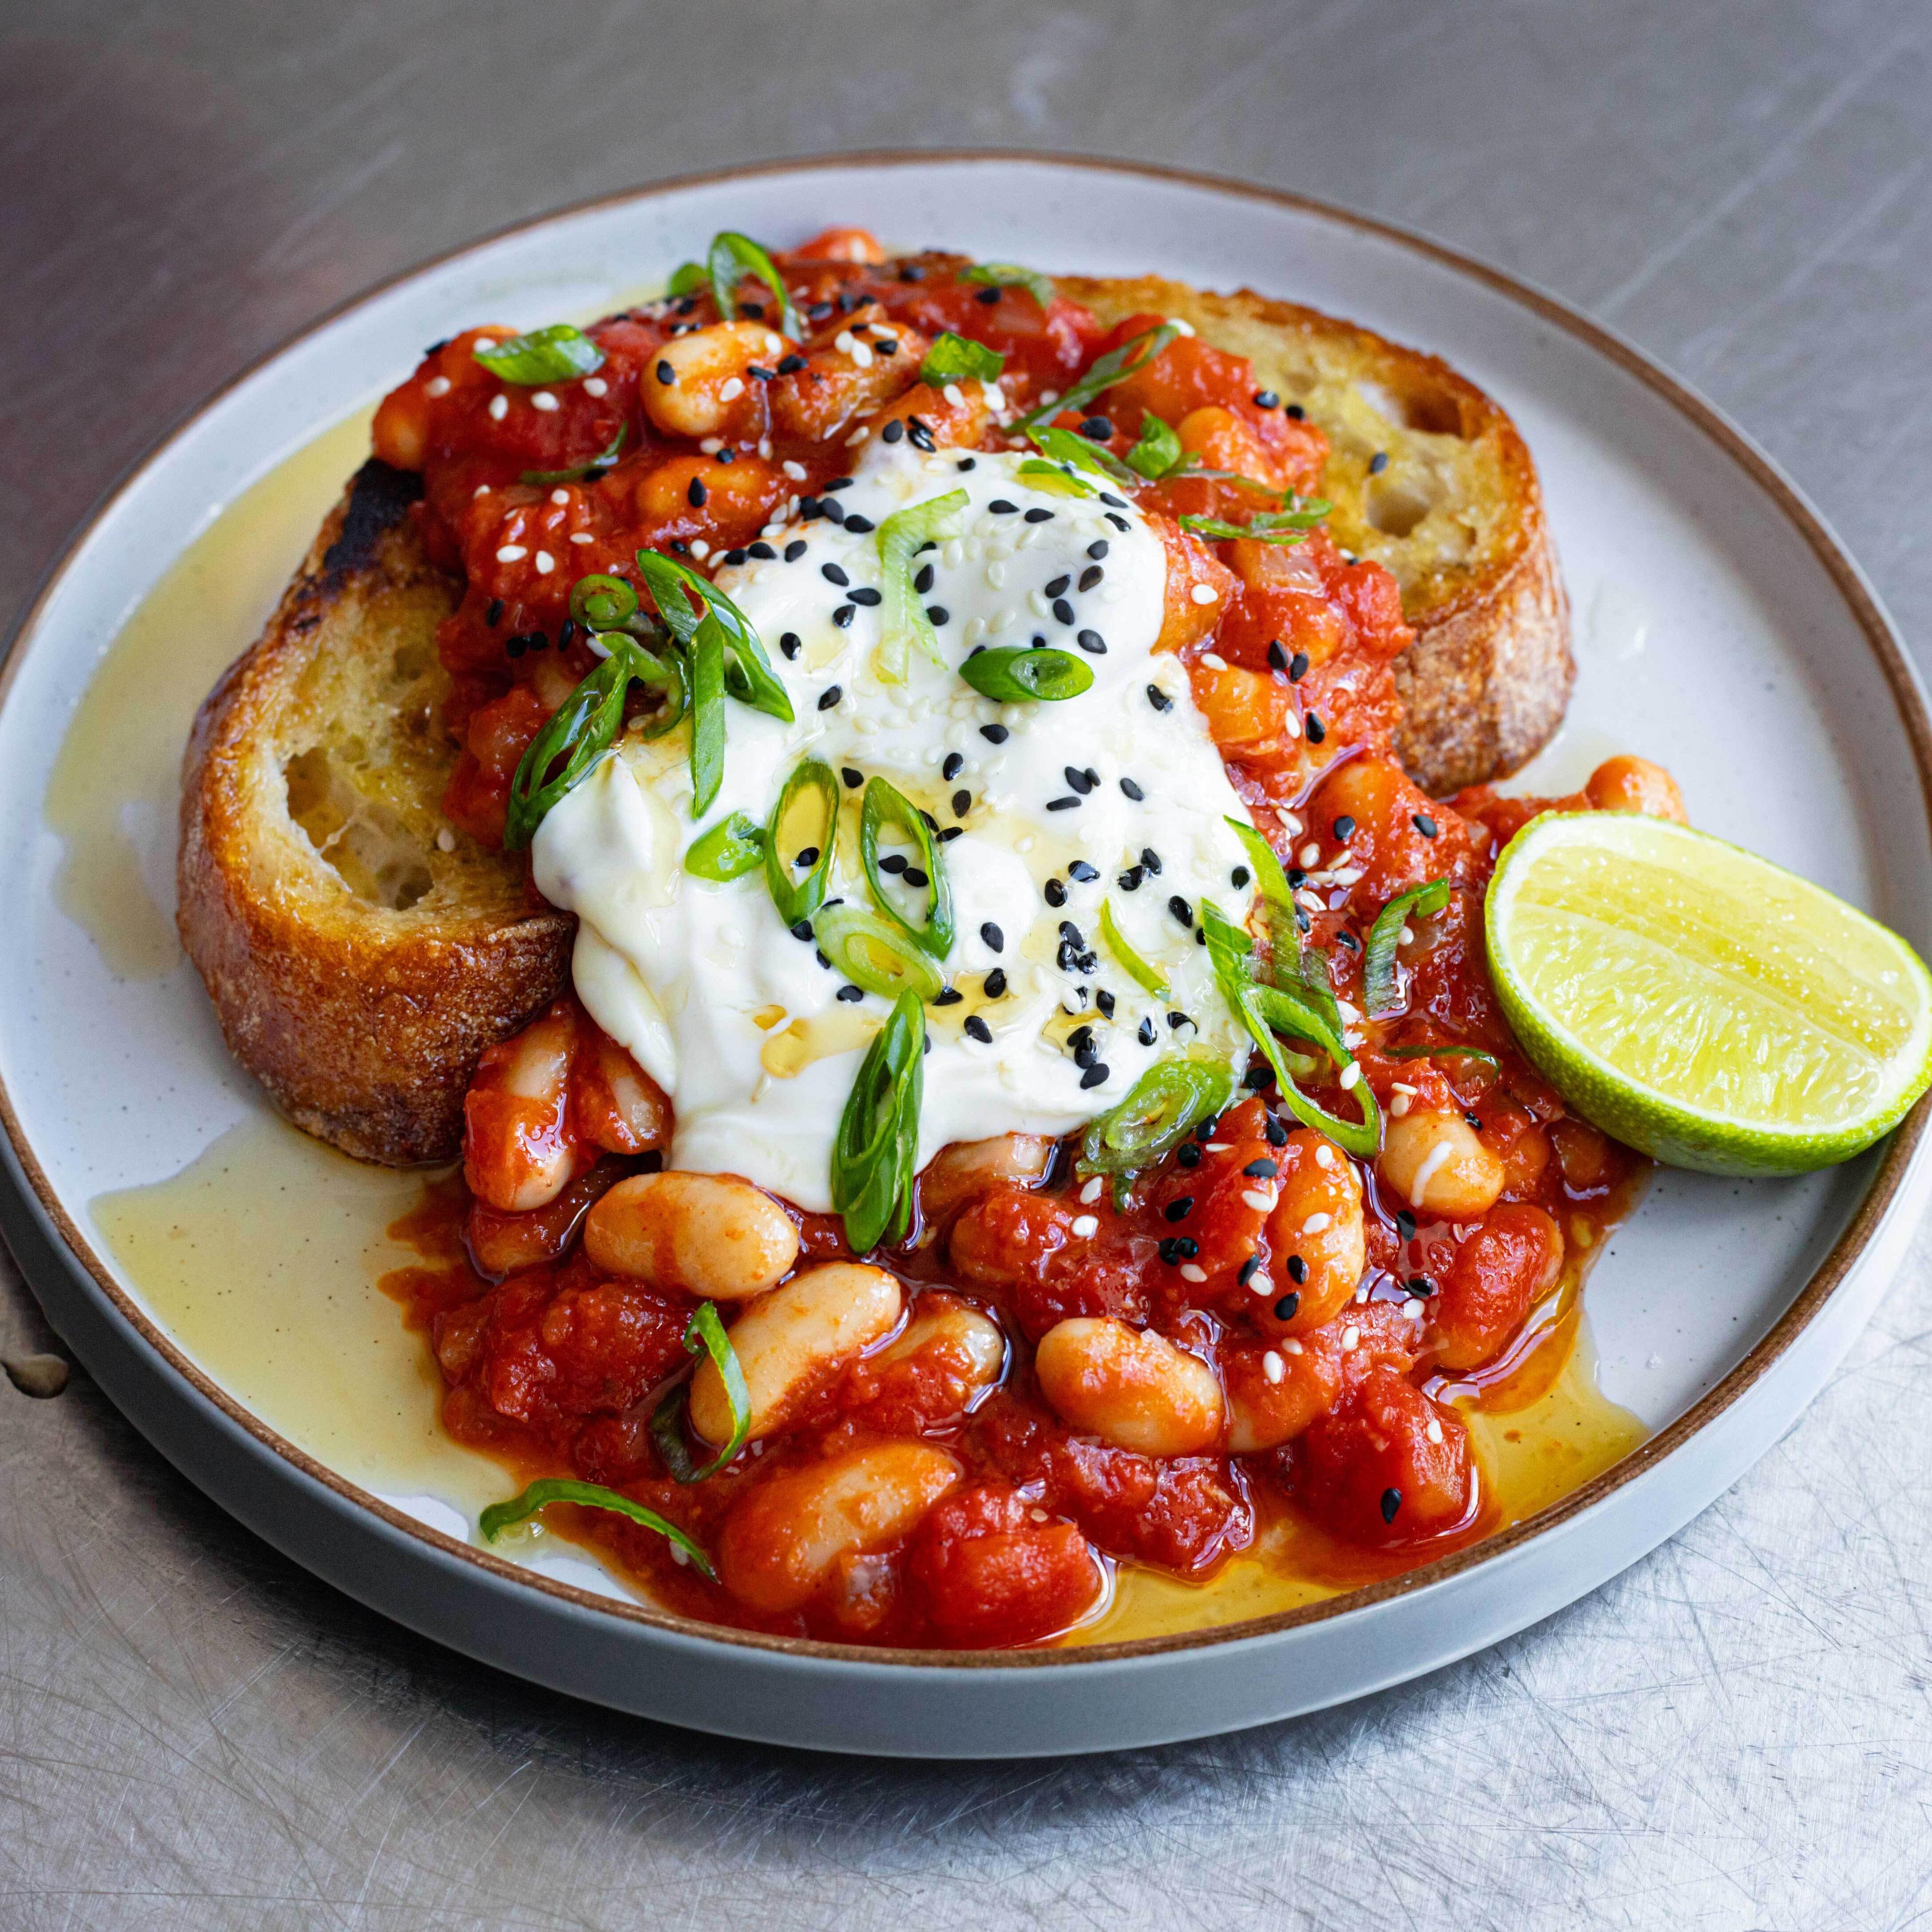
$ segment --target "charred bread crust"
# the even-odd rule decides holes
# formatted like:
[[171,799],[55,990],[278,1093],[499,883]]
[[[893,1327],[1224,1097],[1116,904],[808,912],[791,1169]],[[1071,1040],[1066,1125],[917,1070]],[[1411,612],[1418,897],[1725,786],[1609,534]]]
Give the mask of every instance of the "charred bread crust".
[[1408,715],[1396,742],[1404,764],[1424,788],[1438,796],[1508,774],[1538,751],[1562,720],[1574,678],[1568,610],[1532,459],[1510,418],[1490,396],[1437,358],[1395,344],[1358,326],[1247,291],[1210,295],[1158,278],[1114,279],[1060,277],[1056,286],[1110,323],[1144,311],[1184,320],[1210,344],[1251,358],[1259,385],[1305,410],[1330,438],[1322,490],[1333,506],[1328,528],[1345,552],[1382,562],[1396,577],[1416,641],[1396,663],[1396,678]]
[[486,849],[446,826],[440,802],[455,754],[440,717],[447,679],[435,656],[435,626],[455,604],[460,586],[428,561],[410,510],[420,480],[371,461],[329,517],[259,641],[226,672],[200,710],[184,764],[178,868],[178,931],[209,992],[230,1048],[292,1122],[358,1158],[395,1166],[442,1160],[460,1150],[464,1097],[480,1054],[552,1000],[566,980],[574,922],[536,896],[523,862]]

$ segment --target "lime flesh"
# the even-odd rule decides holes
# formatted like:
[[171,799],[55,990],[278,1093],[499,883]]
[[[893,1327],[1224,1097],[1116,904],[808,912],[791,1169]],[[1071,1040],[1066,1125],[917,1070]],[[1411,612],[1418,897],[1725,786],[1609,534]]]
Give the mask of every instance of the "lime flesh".
[[1526,1054],[1576,1111],[1611,1135],[1668,1164],[1728,1174],[1792,1174],[1833,1164],[1862,1151],[1895,1125],[1932,1080],[1932,976],[1906,941],[1830,893],[1750,853],[1672,821],[1628,814],[1550,813],[1526,826],[1501,855],[1487,897],[1485,923],[1490,966],[1502,1006]]

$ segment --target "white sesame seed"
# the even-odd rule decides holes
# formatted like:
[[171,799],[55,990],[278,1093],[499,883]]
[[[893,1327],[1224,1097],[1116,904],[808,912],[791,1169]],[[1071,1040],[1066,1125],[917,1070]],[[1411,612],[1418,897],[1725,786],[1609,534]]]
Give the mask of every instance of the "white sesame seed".
[[1359,1345],[1361,1334],[1359,1328],[1352,1324],[1344,1331],[1341,1341],[1341,1348],[1343,1352],[1352,1352]]
[[1388,1110],[1393,1117],[1399,1118],[1405,1117],[1410,1110],[1412,1103],[1411,1096],[1406,1093],[1398,1093],[1394,1095]]
[[1402,1303],[1401,1312],[1406,1318],[1413,1321],[1420,1320],[1424,1314],[1424,1304],[1420,1299],[1412,1298]]
[[862,426],[845,440],[845,446],[850,448],[856,446],[866,440],[870,431]]
[[1198,662],[1217,671],[1228,669],[1226,660],[1215,652],[1203,652]]
[[425,394],[431,398],[439,398],[449,393],[452,387],[451,381],[446,376],[437,375],[425,384]]
[[1432,1418],[1427,1425],[1425,1432],[1429,1441],[1432,1444],[1441,1445],[1444,1438],[1443,1429],[1440,1420]]
[[555,560],[551,554],[545,550],[538,550],[534,559],[535,566],[538,574],[546,575],[552,573],[555,568]]
[[1359,1064],[1352,1061],[1342,1070],[1338,1083],[1343,1091],[1350,1091],[1359,1083],[1361,1076]]
[[512,544],[500,546],[496,553],[496,560],[500,562],[513,562],[522,560],[528,554],[526,546]]
[[841,331],[835,338],[833,346],[837,352],[850,356],[857,345],[856,338],[850,330]]
[[1304,1352],[1304,1346],[1298,1339],[1291,1337],[1283,1340],[1280,1346],[1282,1354],[1299,1355]]
[[478,484],[472,493],[472,499],[477,499],[484,496],[490,493],[490,486],[487,484]]
[[1301,728],[1298,716],[1292,710],[1285,715],[1282,722],[1286,734],[1291,738],[1298,738],[1300,736]]
[[1168,317],[1168,320],[1170,326],[1174,328],[1178,334],[1187,337],[1193,337],[1196,332],[1193,326],[1184,319],[1178,317]]
[[691,554],[694,560],[702,561],[710,555],[711,546],[704,538],[693,539],[689,546]]
[[572,544],[590,545],[594,540],[592,536],[587,532],[576,532],[570,534],[568,540]]
[[438,849],[446,854],[454,851],[456,842],[454,833],[448,826],[439,829],[436,836],[436,842]]
[[1214,585],[1203,583],[1193,585],[1190,593],[1192,601],[1198,604],[1204,605],[1217,602],[1218,592]]
[[1264,1354],[1262,1365],[1264,1376],[1270,1384],[1280,1384],[1286,1374],[1286,1364],[1281,1354],[1271,1349]]
[[1097,1233],[1099,1226],[1098,1217],[1090,1215],[1082,1215],[1075,1218],[1071,1225],[1071,1232],[1076,1238],[1089,1239]]
[[674,1562],[680,1567],[688,1567],[689,1560],[687,1552],[676,1544],[674,1543],[670,1545],[670,1553]]
[[1227,1150],[1232,1144],[1214,1141],[1205,1144],[1205,1150],[1210,1152],[1220,1152]]
[[[1088,1180],[1081,1189],[1078,1198],[1084,1204],[1091,1204],[1099,1200],[1104,1190],[1104,1180],[1102,1176],[1095,1175]],[[939,756],[938,748],[934,748],[935,760]]]
[[1264,1270],[1258,1270],[1250,1280],[1248,1285],[1250,1292],[1258,1296],[1265,1296],[1274,1292],[1274,1282],[1269,1274]]
[[1310,842],[1302,848],[1298,856],[1298,863],[1304,868],[1316,866],[1320,857],[1320,848],[1318,844]]
[[555,412],[560,407],[559,400],[554,394],[546,390],[538,390],[532,392],[530,399],[532,406],[541,412]]
[[1400,938],[1402,944],[1412,943],[1414,937],[1412,928],[1406,922],[1400,929]]
[[554,505],[560,506],[566,506],[570,500],[568,491],[562,488],[552,490],[549,500]]
[[719,398],[722,401],[728,403],[736,400],[744,394],[745,385],[741,378],[734,376],[728,380],[722,386],[719,392]]
[[861,370],[870,368],[874,359],[873,350],[864,343],[854,341],[849,352],[850,359],[855,366]]
[[724,446],[722,438],[713,436],[702,439],[699,444],[700,451],[706,454],[715,455],[722,450]]
[[776,333],[767,332],[764,338],[764,346],[766,352],[774,356],[782,356],[785,348],[784,339]]
[[585,379],[582,385],[584,392],[594,398],[602,398],[608,392],[608,386],[606,380],[598,376],[592,376]]
[[796,482],[803,482],[806,478],[808,473],[804,466],[791,459],[787,459],[781,464],[782,472],[788,479]]
[[1244,1204],[1255,1210],[1263,1213],[1269,1212],[1275,1204],[1272,1193],[1263,1190],[1250,1189],[1244,1190],[1241,1198]]
[[1332,1216],[1326,1212],[1316,1212],[1306,1219],[1300,1231],[1303,1235],[1314,1235],[1325,1232],[1332,1224]]
[[1198,1283],[1204,1282],[1207,1278],[1205,1273],[1198,1264],[1192,1262],[1182,1264],[1178,1271],[1183,1279],[1192,1282]]
[[507,397],[501,392],[494,396],[488,407],[488,413],[493,420],[501,422],[507,416],[508,406]]
[[1305,828],[1302,820],[1295,814],[1291,812],[1281,814],[1281,822],[1285,835],[1290,838],[1298,837]]
[[958,408],[965,406],[963,393],[956,382],[948,382],[940,392],[944,400],[953,407]]
[[1317,1142],[1314,1152],[1314,1158],[1317,1165],[1324,1168],[1332,1168],[1335,1162],[1336,1156],[1334,1148],[1324,1140]]
[[1050,1520],[1048,1513],[1042,1508],[1032,1508],[1028,1510],[1029,1519],[1034,1522],[1042,1523]]

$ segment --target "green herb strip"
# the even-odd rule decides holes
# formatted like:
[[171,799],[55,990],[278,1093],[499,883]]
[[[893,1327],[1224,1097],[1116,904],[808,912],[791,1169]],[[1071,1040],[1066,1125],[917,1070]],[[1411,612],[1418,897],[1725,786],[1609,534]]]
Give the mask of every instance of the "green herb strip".
[[764,284],[779,308],[781,333],[796,340],[802,339],[804,330],[782,278],[766,250],[747,236],[734,231],[721,231],[712,240],[707,255],[706,274],[719,316],[724,320],[736,320],[738,312],[735,292],[746,274],[751,274]]
[[1116,1108],[1090,1124],[1084,1134],[1079,1171],[1086,1174],[1130,1174],[1156,1163],[1180,1144],[1199,1121],[1220,1114],[1233,1096],[1234,1078],[1226,1065],[1204,1057],[1166,1060],[1147,1070]]
[[[1324,500],[1316,499],[1298,502],[1294,508],[1256,513],[1246,525],[1208,516],[1183,515],[1178,520],[1183,528],[1214,541],[1250,539],[1283,544],[1298,543],[1330,513],[1332,506]],[[1253,481],[1230,477],[1228,480]]]
[[1408,1060],[1426,1058],[1444,1059],[1463,1058],[1480,1062],[1500,1074],[1502,1065],[1497,1058],[1484,1049],[1456,1043],[1432,1043],[1382,1048],[1384,1058],[1394,1060]]
[[1030,430],[1030,438],[1048,459],[1086,472],[1120,488],[1138,489],[1143,478],[1102,445],[1073,431],[1043,426]]
[[998,702],[1064,701],[1087,692],[1094,682],[1090,666],[1076,656],[1053,647],[995,646],[974,651],[961,665],[961,676],[974,689]]
[[934,340],[920,370],[920,380],[932,386],[940,386],[949,382],[968,378],[990,382],[1002,374],[1006,358],[985,345],[949,331],[940,332]]
[[524,484],[536,485],[566,484],[581,482],[615,465],[627,440],[628,424],[621,422],[611,441],[602,452],[584,464],[556,471],[525,470],[520,478]]
[[884,1241],[897,1244],[910,1228],[922,1086],[925,1031],[923,1009],[916,993],[901,992],[884,1026],[866,1054],[843,1112],[832,1148],[830,1180],[833,1207],[844,1218],[848,1246],[860,1256]]
[[[788,928],[817,914],[826,895],[835,852],[841,798],[838,778],[829,765],[819,760],[806,760],[791,772],[781,790],[764,836],[764,856],[768,890],[780,918]],[[788,825],[794,802],[808,790],[818,794],[823,823],[801,836]],[[815,845],[818,855],[802,880],[795,878],[790,860],[798,852]]]
[[604,352],[594,340],[572,325],[559,323],[472,349],[473,359],[501,380],[523,387],[572,381],[594,373],[605,361]]
[[818,946],[841,975],[864,989],[893,1000],[908,990],[926,1003],[937,998],[944,985],[936,964],[923,949],[905,937],[901,928],[865,909],[842,902],[820,908],[814,919],[814,936]]
[[1140,476],[1150,481],[1160,481],[1184,462],[1184,453],[1176,432],[1162,419],[1150,411],[1143,416],[1137,442],[1124,460]]
[[1092,497],[1097,494],[1094,487],[1064,466],[1036,458],[1029,458],[1019,466],[1017,474],[1030,488],[1042,493],[1072,497]]
[[1447,906],[1450,891],[1448,881],[1438,879],[1406,891],[1387,903],[1374,922],[1365,947],[1364,972],[1364,1012],[1371,1018],[1382,1018],[1397,1008],[1396,961],[1402,927],[1412,914],[1420,917],[1439,912]]
[[[866,785],[860,820],[860,859],[868,889],[880,910],[932,958],[942,961],[950,954],[955,935],[951,884],[942,851],[922,813],[886,779],[874,776]],[[926,920],[916,926],[907,920],[886,892],[878,859],[880,832],[895,824],[912,839],[929,883],[931,901]]]
[[638,592],[627,580],[614,574],[589,574],[575,581],[570,595],[570,614],[576,622],[585,629],[599,632],[625,628],[640,617]]
[[479,1528],[486,1540],[494,1540],[502,1532],[552,1503],[567,1502],[618,1514],[663,1536],[681,1549],[706,1579],[716,1581],[716,1574],[705,1552],[685,1531],[652,1510],[605,1486],[568,1478],[545,1478],[532,1483],[512,1500],[488,1506],[480,1515]]
[[1270,944],[1270,974],[1276,980],[1284,976],[1300,950],[1300,936],[1292,890],[1278,856],[1257,827],[1228,815],[1225,820],[1236,833],[1246,854],[1258,894],[1263,902]]
[[1055,294],[1052,280],[1044,274],[1012,263],[989,263],[975,264],[958,272],[958,280],[977,284],[1023,288],[1032,296],[1043,310],[1049,306]]
[[[620,632],[600,638],[610,654],[578,684],[526,748],[511,782],[503,847],[511,851],[526,849],[545,815],[581,782],[614,742],[622,726],[626,694],[633,680],[666,691],[667,710],[651,728],[653,736],[674,724],[683,712],[685,682],[675,662],[660,658]],[[562,770],[552,770],[561,758]]]
[[1326,1135],[1346,1150],[1364,1159],[1372,1158],[1379,1148],[1380,1110],[1366,1082],[1358,1078],[1351,1089],[1363,1116],[1356,1124],[1330,1114],[1300,1091],[1292,1069],[1275,1038],[1276,1026],[1318,1042],[1334,1057],[1339,1048],[1342,1068],[1354,1064],[1338,1035],[1331,1043],[1322,1037],[1328,1023],[1314,1006],[1280,988],[1258,986],[1250,974],[1246,957],[1252,946],[1247,934],[1228,922],[1209,901],[1200,910],[1209,956],[1221,992],[1275,1072],[1281,1101],[1303,1123]]
[[912,559],[922,550],[959,533],[961,517],[970,502],[967,491],[958,489],[892,514],[880,522],[875,538],[880,563],[884,598],[878,672],[884,682],[903,682],[909,665],[910,646],[916,644],[934,663],[944,663],[935,630],[913,584]]
[[701,834],[686,852],[683,868],[692,875],[721,884],[742,878],[759,867],[765,857],[766,834],[742,812],[734,812]]
[[1103,943],[1131,978],[1145,991],[1162,1000],[1170,998],[1169,984],[1154,966],[1142,957],[1121,933],[1112,914],[1110,902],[1102,900],[1098,922],[1099,934]]
[[1079,412],[1108,388],[1138,371],[1165,350],[1181,332],[1171,322],[1144,332],[1097,358],[1084,374],[1051,404],[1043,404],[1019,422],[1019,432],[1030,435],[1036,424],[1051,422],[1060,412]]

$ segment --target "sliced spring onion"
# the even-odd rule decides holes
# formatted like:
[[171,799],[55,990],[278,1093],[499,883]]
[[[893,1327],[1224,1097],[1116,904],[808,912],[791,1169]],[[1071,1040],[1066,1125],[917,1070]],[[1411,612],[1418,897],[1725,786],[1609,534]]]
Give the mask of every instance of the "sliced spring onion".
[[1049,460],[1084,471],[1120,488],[1138,488],[1143,478],[1101,444],[1072,431],[1042,425],[1029,430],[1030,439]]
[[1161,480],[1183,462],[1184,452],[1174,428],[1150,411],[1144,416],[1136,446],[1124,459],[1129,466],[1142,477],[1150,481]]
[[686,261],[674,271],[666,285],[667,296],[677,298],[704,290],[708,284],[708,272],[704,265],[695,261]]
[[1076,475],[1066,466],[1030,458],[1020,464],[1017,474],[1030,488],[1046,494],[1089,498],[1097,494],[1094,486]]
[[[1362,1114],[1360,1121],[1352,1123],[1328,1112],[1299,1090],[1292,1066],[1275,1036],[1274,1024],[1293,1022],[1293,1031],[1328,1046],[1312,1029],[1326,1025],[1314,1007],[1279,988],[1258,986],[1250,975],[1246,959],[1252,945],[1246,933],[1229,922],[1210,902],[1202,902],[1201,916],[1205,942],[1220,989],[1274,1070],[1282,1102],[1304,1124],[1325,1134],[1346,1150],[1365,1159],[1374,1156],[1380,1142],[1380,1110],[1366,1082],[1357,1076],[1351,1088]],[[1344,1076],[1353,1063],[1338,1036]]]
[[1233,1096],[1234,1079],[1226,1064],[1204,1056],[1163,1060],[1144,1073],[1118,1106],[1089,1124],[1083,1137],[1079,1168],[1083,1174],[1130,1174],[1156,1163],[1182,1142],[1199,1121],[1220,1114]]
[[865,1055],[842,1114],[832,1148],[830,1180],[833,1208],[844,1219],[848,1246],[861,1256],[884,1241],[897,1244],[910,1229],[914,1187],[926,1036],[922,1004],[910,988],[899,994],[891,1014]]
[[[663,730],[683,713],[683,680],[674,662],[662,660],[622,633],[610,633],[598,639],[610,652],[577,686],[528,746],[512,779],[503,842],[506,851],[526,848],[545,815],[583,780],[614,742],[622,725],[626,694],[633,680],[668,692],[669,722],[658,721]],[[561,770],[553,770],[560,758],[564,760]]]
[[715,1580],[715,1572],[704,1551],[686,1532],[657,1513],[605,1486],[568,1478],[544,1478],[531,1484],[515,1498],[488,1507],[479,1517],[479,1528],[486,1540],[494,1540],[501,1532],[550,1504],[561,1502],[608,1510],[622,1516],[664,1536],[682,1551],[706,1578]]
[[628,435],[628,423],[620,422],[616,433],[604,451],[582,465],[554,471],[525,470],[520,478],[524,484],[537,485],[564,484],[583,481],[614,466],[619,459]]
[[920,370],[920,380],[935,387],[964,377],[989,382],[998,379],[1003,370],[1006,357],[980,343],[948,331],[940,332],[934,340]]
[[1501,1072],[1500,1061],[1487,1051],[1466,1045],[1444,1042],[1384,1048],[1381,1050],[1384,1058],[1397,1060],[1426,1058],[1442,1059],[1464,1058],[1482,1063],[1498,1072]]
[[1054,300],[1054,286],[1050,279],[1044,274],[1012,263],[989,263],[975,264],[960,272],[958,279],[964,282],[998,286],[1014,286],[1026,289],[1043,310]]
[[732,1432],[728,1441],[712,1462],[676,1480],[693,1483],[701,1481],[727,1465],[742,1448],[748,1436],[752,1418],[749,1392],[742,1368],[713,1302],[701,1301],[693,1312],[683,1339],[685,1349],[694,1356],[701,1352],[707,1355],[719,1375],[724,1387],[732,1420]]
[[1021,434],[1030,434],[1036,423],[1050,422],[1061,412],[1081,412],[1104,391],[1137,372],[1164,351],[1180,332],[1177,326],[1169,322],[1136,335],[1118,348],[1097,358],[1083,376],[1051,404],[1043,404],[1020,421],[1016,428]]
[[1084,692],[1094,684],[1094,673],[1080,658],[1052,647],[998,646],[976,650],[962,664],[960,676],[975,690],[999,702],[1063,701]]
[[1402,927],[1411,915],[1427,916],[1442,910],[1449,902],[1449,881],[1438,878],[1399,895],[1385,904],[1372,925],[1365,948],[1364,973],[1364,1010],[1369,1017],[1382,1018],[1397,1007],[1395,967]]
[[1130,977],[1145,991],[1163,1000],[1171,994],[1168,983],[1154,966],[1144,958],[1121,934],[1112,914],[1110,902],[1102,901],[1097,926],[1101,939]]
[[892,1000],[909,989],[924,1001],[935,1000],[944,986],[938,968],[924,950],[905,937],[902,931],[874,914],[842,901],[821,908],[813,918],[814,935],[818,947],[832,962],[834,970],[866,990]]
[[912,559],[928,545],[935,545],[958,533],[961,517],[970,501],[967,491],[956,490],[893,513],[880,521],[876,535],[884,598],[878,673],[883,682],[903,682],[909,664],[910,646],[915,644],[936,663],[943,663],[937,634],[913,585]]
[[[1311,945],[1303,947],[1298,959],[1299,993],[1304,1004],[1317,1013],[1336,1042],[1343,1040],[1344,1024],[1333,989],[1328,956]],[[1280,989],[1286,977],[1277,970],[1276,987]],[[1343,1058],[1337,1060],[1337,1066],[1344,1064],[1347,1050],[1343,1046]]]
[[[823,904],[830,881],[837,836],[840,795],[836,774],[821,760],[805,760],[791,772],[782,788],[764,836],[764,856],[768,890],[781,920],[788,928],[812,916]],[[822,822],[808,826],[802,832],[790,822],[794,805],[807,790],[817,794]],[[818,856],[802,879],[795,878],[790,859],[798,852],[815,847]]]
[[738,314],[735,292],[745,274],[750,274],[764,283],[779,307],[781,333],[795,340],[802,338],[803,329],[782,278],[766,250],[751,238],[737,232],[722,231],[715,236],[708,250],[706,274],[720,319],[734,320]]
[[765,832],[742,812],[734,812],[704,832],[688,850],[683,862],[685,870],[696,877],[722,883],[737,880],[758,868],[764,859]]
[[[773,670],[754,626],[716,584],[676,559],[640,550],[638,560],[664,620],[680,642],[689,647],[706,620],[713,622],[720,634],[725,666],[726,689],[738,700],[785,722],[794,722],[796,716],[789,693]],[[688,592],[695,590],[706,608],[702,616],[692,606]]]
[[524,387],[571,381],[593,374],[604,362],[604,353],[594,340],[572,325],[560,323],[485,344],[479,344],[472,350],[473,359],[500,379]]
[[640,613],[638,592],[626,580],[610,574],[589,574],[575,580],[569,599],[571,616],[579,626],[588,630],[604,631],[626,628]]
[[1268,922],[1272,956],[1271,971],[1277,980],[1285,975],[1288,962],[1295,958],[1300,950],[1300,934],[1292,891],[1279,858],[1258,830],[1251,824],[1229,815],[1225,820],[1238,836],[1247,855]]
[[[1304,542],[1308,530],[1317,526],[1330,512],[1331,506],[1324,500],[1315,499],[1298,502],[1294,508],[1276,512],[1258,512],[1245,525],[1209,516],[1184,515],[1178,519],[1183,528],[1214,541],[1228,541],[1246,538],[1284,544]],[[1247,482],[1253,480],[1229,477],[1226,480]]]
[[[951,884],[942,851],[922,814],[887,780],[874,776],[866,784],[860,818],[860,859],[868,889],[878,909],[932,958],[943,961],[950,952],[955,935]],[[886,893],[878,859],[880,832],[895,825],[912,839],[929,883],[931,902],[926,920],[918,926],[908,921]]]

